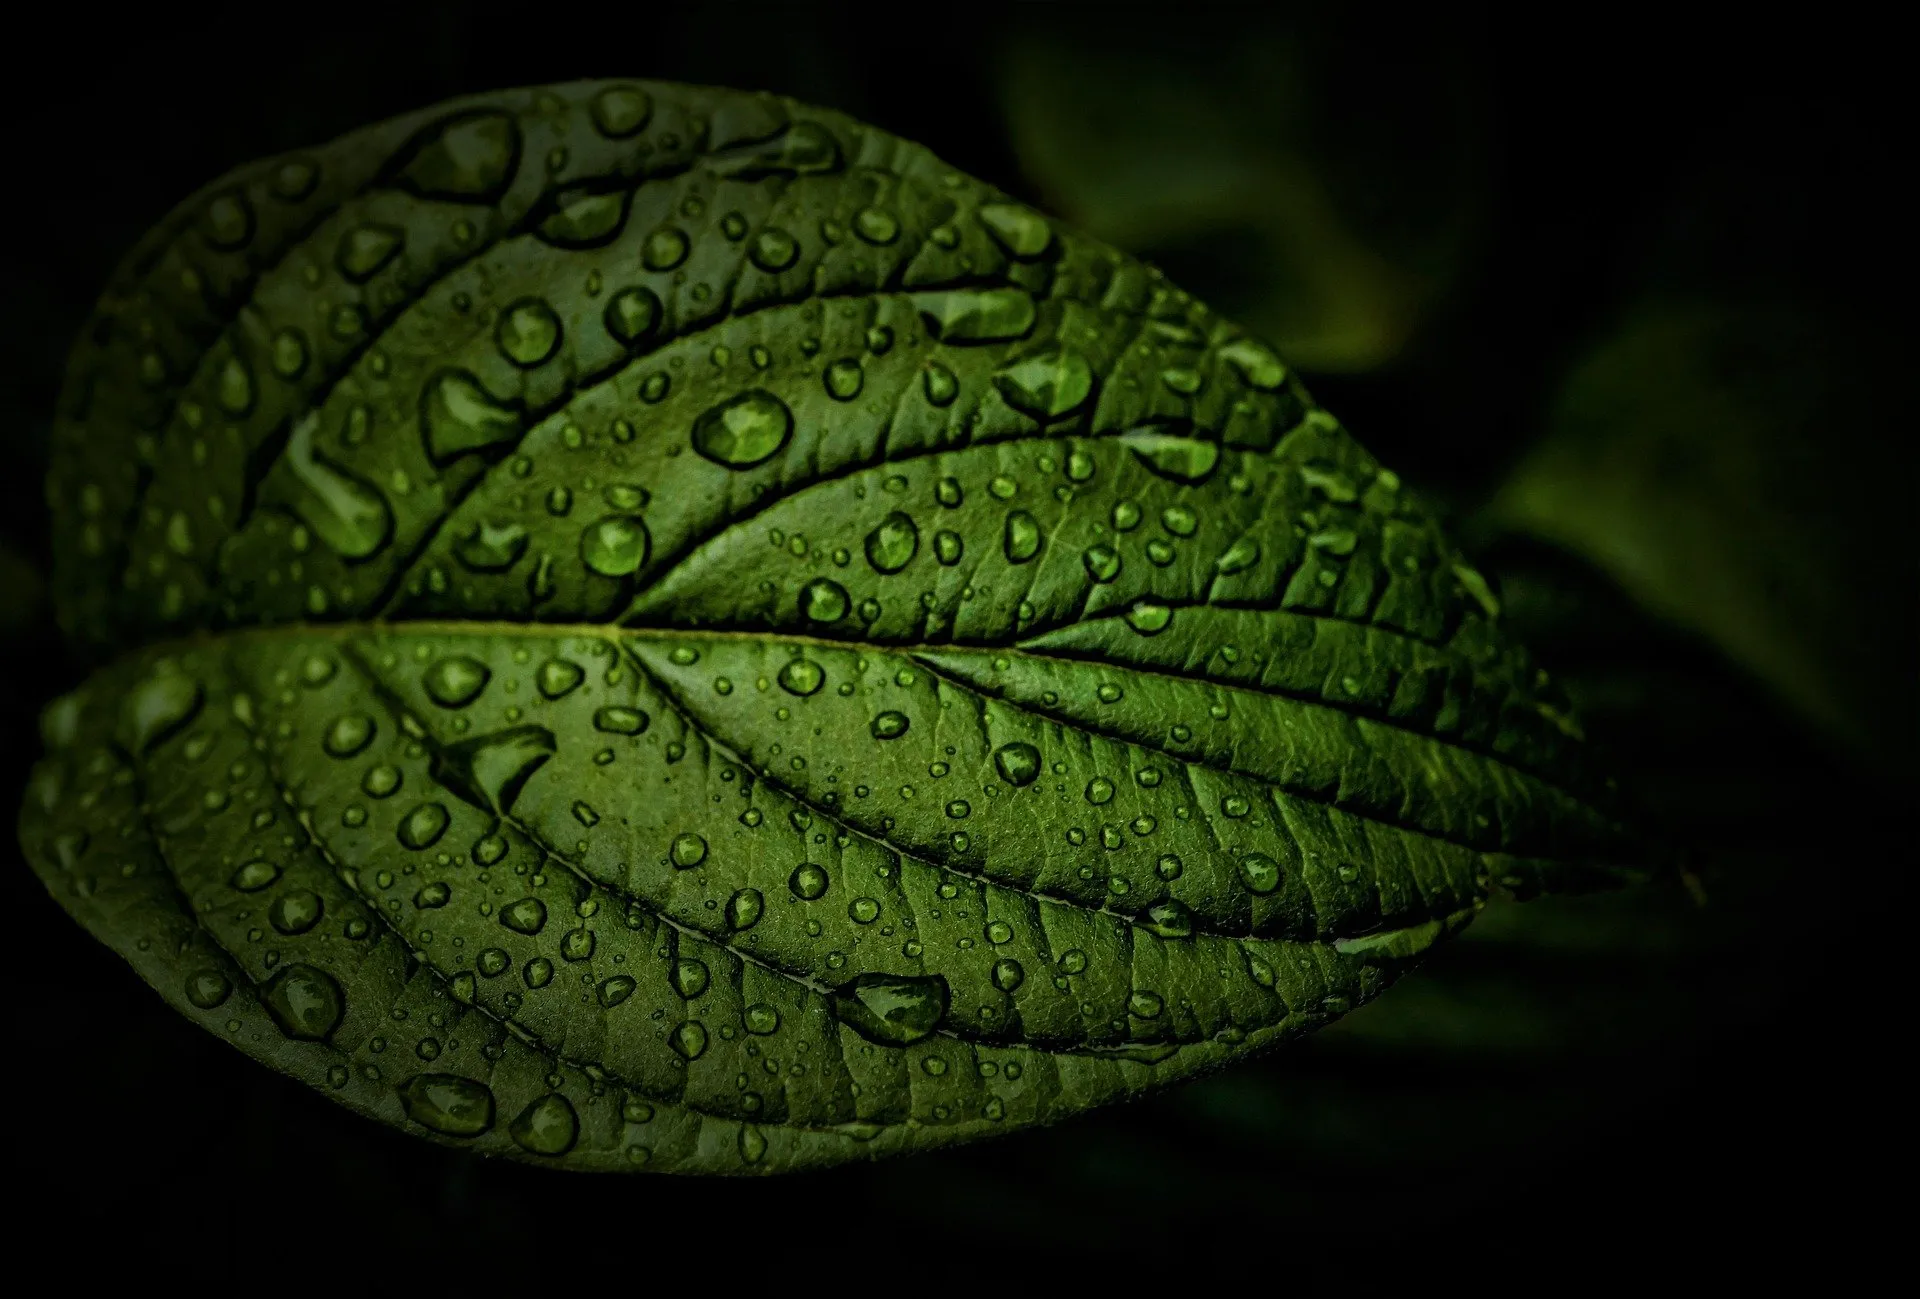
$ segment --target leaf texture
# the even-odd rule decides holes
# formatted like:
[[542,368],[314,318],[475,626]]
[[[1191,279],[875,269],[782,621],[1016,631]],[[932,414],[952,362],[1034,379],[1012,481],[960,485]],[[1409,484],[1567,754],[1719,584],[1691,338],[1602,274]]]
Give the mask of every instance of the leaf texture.
[[656,83],[597,82],[507,92],[449,104],[235,172],[188,201],[130,256],[74,353],[51,477],[62,622],[107,667],[50,711],[21,838],[49,889],[188,1017],[359,1111],[435,1139],[569,1167],[765,1173],[935,1146],[1072,1115],[1312,1030],[1375,995],[1498,890],[1524,894],[1614,882],[1629,851],[1562,699],[1497,628],[1497,600],[1412,499],[1308,395],[1275,354],[1134,260],[1056,225],[913,146],[835,114],[771,97]]

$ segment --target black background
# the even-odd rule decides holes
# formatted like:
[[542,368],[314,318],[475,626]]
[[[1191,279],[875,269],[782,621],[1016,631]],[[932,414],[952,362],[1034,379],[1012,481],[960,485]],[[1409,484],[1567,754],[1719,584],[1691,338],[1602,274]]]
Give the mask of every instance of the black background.
[[[1893,1131],[1879,1041],[1903,1035],[1878,970],[1902,943],[1887,923],[1903,789],[1828,750],[1706,646],[1648,622],[1595,575],[1511,545],[1488,559],[1549,665],[1640,681],[1639,702],[1600,719],[1668,834],[1694,847],[1712,904],[1703,910],[1672,885],[1590,914],[1668,939],[1544,962],[1493,944],[1446,949],[1420,974],[1498,1011],[1516,979],[1561,1016],[1553,1042],[1530,1051],[1425,1053],[1362,1036],[1294,1047],[1227,1075],[1059,1127],[942,1155],[761,1183],[570,1177],[473,1159],[364,1122],[184,1023],[62,913],[7,844],[9,1160],[31,1216],[55,1226],[188,1240],[285,1207],[296,1227],[395,1251],[516,1232],[614,1243],[642,1267],[653,1249],[692,1249],[719,1280],[804,1240],[911,1281],[943,1256],[956,1268],[1004,1246],[1060,1247],[1112,1265],[1151,1260],[1366,1273],[1402,1245],[1432,1269],[1544,1247],[1573,1269],[1625,1254],[1753,1262],[1849,1245],[1855,1165]],[[1372,451],[1439,500],[1467,510],[1526,443],[1566,368],[1651,285],[1789,305],[1880,339],[1910,338],[1910,130],[1901,128],[1884,35],[1823,12],[1820,29],[1741,28],[1608,8],[1552,27],[1473,9],[1412,21],[1370,8],[1300,17],[1332,68],[1370,86],[1435,57],[1465,61],[1484,120],[1488,216],[1461,284],[1398,362],[1377,374],[1308,380]],[[1038,199],[1007,142],[989,76],[1000,40],[1037,16],[1098,34],[1113,18],[1096,7],[974,5],[843,7],[442,5],[313,9],[195,7],[164,15],[42,14],[42,35],[14,42],[4,365],[0,538],[44,573],[48,524],[41,489],[48,423],[66,348],[121,253],[181,197],[230,166],[450,96],[518,84],[616,74],[774,90],[842,109],[913,140],[1013,194]],[[0,789],[25,785],[40,705],[77,682],[37,589],[10,590]],[[1220,39],[1248,14],[1188,3],[1155,12],[1170,45]],[[1903,436],[1842,429],[1840,455],[1881,475],[1908,472]],[[1333,97],[1324,109],[1336,125],[1418,110],[1388,99]],[[1472,402],[1475,435],[1432,437],[1433,413]],[[1550,569],[1558,596],[1527,603],[1533,573]]]

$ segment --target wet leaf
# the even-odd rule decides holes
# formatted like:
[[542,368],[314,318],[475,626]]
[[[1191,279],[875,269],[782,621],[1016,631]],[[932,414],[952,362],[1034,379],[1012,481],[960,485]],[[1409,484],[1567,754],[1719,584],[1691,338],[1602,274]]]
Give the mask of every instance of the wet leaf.
[[21,841],[51,892],[186,1016],[362,1113],[438,1141],[569,1167],[767,1173],[939,1146],[1067,1117],[1309,1032],[1372,998],[1493,896],[1595,886],[1633,873],[1567,704],[1497,627],[1498,596],[1265,346],[1138,263],[843,117],[775,98],[662,84],[580,83],[463,100],[237,172],[190,201],[131,257],[78,348],[52,476],[60,613],[75,643],[112,661],[47,713]]

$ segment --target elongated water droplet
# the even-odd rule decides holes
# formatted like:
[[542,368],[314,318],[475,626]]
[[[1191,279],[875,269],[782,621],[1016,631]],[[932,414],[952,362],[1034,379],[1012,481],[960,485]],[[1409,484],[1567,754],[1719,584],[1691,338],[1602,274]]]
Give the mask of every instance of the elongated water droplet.
[[542,726],[528,724],[464,741],[444,748],[437,754],[431,771],[434,778],[466,802],[479,809],[503,815],[510,813],[517,797],[537,770],[555,753],[557,747],[554,733]]
[[1018,564],[1030,561],[1039,552],[1041,545],[1041,531],[1038,523],[1032,514],[1023,510],[1016,510],[1009,513],[1006,519],[1003,542],[1004,553],[1010,562]]
[[521,417],[489,396],[473,375],[463,370],[443,371],[428,382],[422,395],[421,424],[428,454],[436,465],[444,465],[465,454],[492,450],[517,443],[521,432]]
[[995,288],[922,292],[910,295],[915,309],[920,312],[937,338],[953,343],[1007,341],[1023,337],[1033,328],[1037,315],[1033,297],[1024,290],[1015,288]]
[[1044,217],[1029,208],[1011,203],[986,204],[979,209],[978,217],[994,239],[1010,254],[1017,258],[1032,258],[1044,253],[1052,242],[1052,228]]
[[376,553],[388,542],[392,527],[391,511],[385,498],[371,486],[320,457],[313,448],[313,437],[320,424],[320,411],[313,410],[300,417],[292,427],[283,461],[293,481],[291,508],[324,542],[345,560],[362,560]]
[[1153,429],[1137,429],[1121,435],[1120,442],[1134,452],[1142,464],[1161,476],[1183,483],[1197,483],[1209,477],[1219,461],[1219,448],[1216,443],[1167,433]]
[[601,732],[626,736],[637,736],[645,732],[650,722],[649,716],[645,711],[627,706],[613,705],[597,709],[593,716],[593,725]]
[[398,843],[412,851],[423,851],[437,842],[449,827],[450,815],[445,807],[437,802],[427,802],[414,807],[402,819],[397,831]]
[[478,1081],[450,1074],[423,1074],[412,1078],[399,1092],[409,1119],[442,1135],[463,1138],[478,1137],[492,1128],[495,1116],[495,1100],[490,1088]]
[[1057,418],[1080,407],[1091,394],[1093,377],[1090,363],[1080,353],[1056,347],[1006,366],[993,374],[993,383],[1010,406],[1042,420]]
[[1270,349],[1250,338],[1242,338],[1222,346],[1217,354],[1236,368],[1251,387],[1267,391],[1277,390],[1284,382],[1287,374],[1286,367]]
[[625,222],[632,191],[603,192],[583,188],[561,194],[556,198],[554,211],[539,224],[538,233],[542,239],[556,246],[569,249],[587,249],[607,243],[617,236]]
[[120,737],[125,748],[135,755],[145,754],[179,732],[199,713],[204,701],[204,690],[197,680],[179,671],[158,671],[135,686],[123,700],[120,717]]
[[933,1034],[947,1014],[951,994],[943,976],[912,977],[871,973],[860,976],[834,993],[834,1009],[837,1016],[867,1040],[886,1046],[904,1046],[921,1040]]

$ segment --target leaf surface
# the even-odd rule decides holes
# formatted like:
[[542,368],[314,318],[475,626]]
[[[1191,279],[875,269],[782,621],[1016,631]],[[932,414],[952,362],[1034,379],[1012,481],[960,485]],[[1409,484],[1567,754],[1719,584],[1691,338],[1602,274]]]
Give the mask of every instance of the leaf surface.
[[130,257],[74,354],[52,477],[62,621],[107,666],[46,714],[47,752],[21,814],[23,844],[51,891],[188,1017],[360,1111],[432,1138],[569,1167],[771,1172],[944,1144],[1079,1113],[1311,1030],[1375,995],[1492,894],[1610,883],[1627,849],[1555,690],[1497,630],[1497,599],[1422,511],[1262,345],[1138,264],[867,126],[777,98],[654,83],[577,83],[463,100],[236,172],[189,201]]

